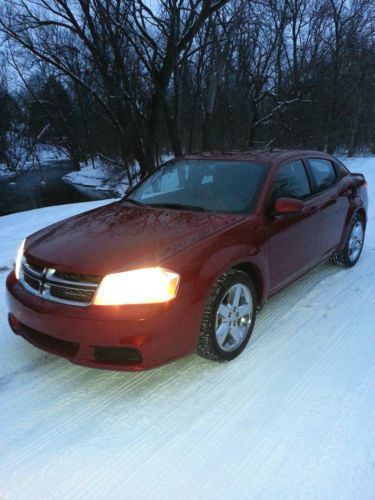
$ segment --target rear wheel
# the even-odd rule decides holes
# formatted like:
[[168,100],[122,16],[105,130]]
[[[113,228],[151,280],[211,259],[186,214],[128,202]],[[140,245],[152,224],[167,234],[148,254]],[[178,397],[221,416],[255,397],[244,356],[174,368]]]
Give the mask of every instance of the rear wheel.
[[256,296],[254,284],[247,274],[233,269],[222,275],[215,284],[210,293],[203,317],[198,348],[198,354],[203,357],[214,361],[225,362],[233,359],[239,355],[245,347],[251,335],[254,325],[256,314]]
[[331,259],[336,264],[349,268],[354,266],[358,261],[362,251],[364,241],[365,231],[365,227],[363,217],[357,215],[353,218],[350,231],[346,241],[345,246],[342,252]]

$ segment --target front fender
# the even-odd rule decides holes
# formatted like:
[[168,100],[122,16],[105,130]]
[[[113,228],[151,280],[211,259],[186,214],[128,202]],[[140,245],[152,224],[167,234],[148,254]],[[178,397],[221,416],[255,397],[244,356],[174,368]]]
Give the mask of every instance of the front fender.
[[175,270],[181,274],[181,293],[189,295],[192,307],[198,302],[205,305],[209,292],[218,278],[229,269],[233,267],[238,267],[253,274],[253,278],[258,289],[258,304],[263,304],[267,297],[269,286],[269,273],[266,249],[265,230],[245,222],[244,224],[236,225],[197,243],[169,259],[163,265],[169,269]]
[[208,258],[205,265],[201,270],[196,279],[196,286],[204,292],[204,302],[206,303],[210,292],[216,281],[227,271],[231,268],[238,268],[250,274],[256,286],[258,294],[258,305],[262,304],[266,301],[269,285],[269,274],[267,260],[257,248],[244,245],[238,245],[227,248],[223,248],[217,251]]

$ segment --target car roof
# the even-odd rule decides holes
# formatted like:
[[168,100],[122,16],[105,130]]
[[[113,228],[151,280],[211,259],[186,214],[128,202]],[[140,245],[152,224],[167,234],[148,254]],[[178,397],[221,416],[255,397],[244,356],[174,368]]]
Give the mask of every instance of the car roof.
[[278,163],[290,157],[309,155],[317,155],[331,158],[328,154],[320,151],[297,149],[293,150],[259,150],[243,151],[221,152],[207,152],[183,156],[181,159],[186,160],[213,160],[236,161],[249,161],[271,163],[277,162]]

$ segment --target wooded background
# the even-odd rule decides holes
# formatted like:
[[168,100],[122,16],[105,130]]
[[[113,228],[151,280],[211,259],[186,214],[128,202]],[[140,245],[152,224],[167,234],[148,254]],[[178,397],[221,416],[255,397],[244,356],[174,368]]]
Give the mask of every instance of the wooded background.
[[77,168],[80,161],[99,155],[133,175],[134,161],[139,162],[142,177],[154,169],[164,153],[177,155],[204,150],[227,150],[272,147],[321,149],[330,152],[347,150],[350,156],[357,150],[375,151],[375,1],[369,0],[159,0],[149,1],[107,0],[3,0],[0,9],[1,54],[0,89],[0,160],[15,170],[21,166],[17,157],[20,147],[31,151],[39,141],[64,147]]

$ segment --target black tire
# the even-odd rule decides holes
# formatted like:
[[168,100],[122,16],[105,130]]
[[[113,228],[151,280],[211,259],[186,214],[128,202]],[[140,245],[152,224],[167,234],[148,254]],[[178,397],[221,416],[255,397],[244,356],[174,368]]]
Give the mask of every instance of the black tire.
[[[350,268],[354,266],[358,261],[360,257],[363,247],[365,235],[365,222],[362,216],[357,214],[352,218],[351,225],[344,248],[340,253],[332,257],[331,261],[335,264],[343,267]],[[350,241],[352,236],[352,232],[359,223],[362,227],[363,234],[362,241],[360,247],[359,252],[353,259],[352,250],[350,247]]]
[[[247,345],[253,330],[256,317],[257,307],[257,301],[255,287],[251,279],[246,273],[234,269],[230,269],[219,278],[210,292],[202,319],[198,349],[198,353],[201,357],[218,362],[227,362],[237,357]],[[245,328],[248,328],[241,341],[240,345],[232,350],[225,350],[218,344],[216,333],[216,325],[218,309],[227,295],[229,290],[236,285],[244,285],[250,294],[252,303],[252,310],[249,321]]]

